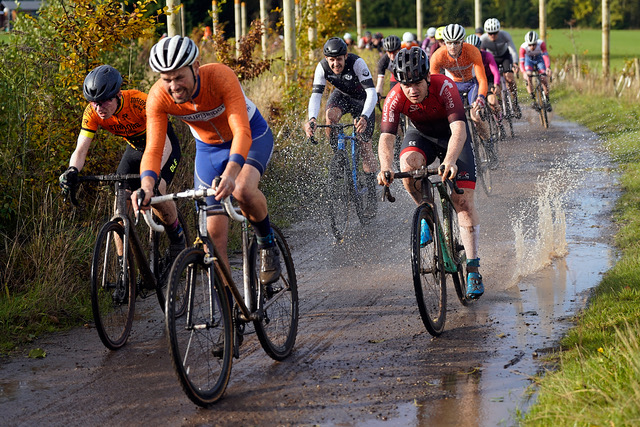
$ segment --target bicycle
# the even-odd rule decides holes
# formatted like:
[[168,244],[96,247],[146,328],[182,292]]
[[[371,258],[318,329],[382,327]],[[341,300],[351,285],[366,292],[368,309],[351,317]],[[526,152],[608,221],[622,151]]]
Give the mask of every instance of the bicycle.
[[[194,245],[183,250],[176,259],[170,272],[165,314],[166,330],[172,363],[182,388],[189,399],[199,406],[209,407],[222,397],[229,382],[233,357],[238,358],[240,346],[244,339],[246,324],[252,322],[261,346],[270,357],[279,361],[289,356],[295,343],[298,324],[298,298],[296,274],[288,245],[280,230],[272,225],[276,243],[281,253],[282,273],[278,282],[266,285],[260,284],[258,278],[260,266],[258,246],[255,236],[250,233],[248,222],[231,203],[228,198],[223,201],[223,206],[207,207],[205,198],[215,194],[213,189],[192,190],[151,198],[151,204],[169,200],[194,199],[198,208],[197,229],[197,238]],[[244,295],[239,291],[227,266],[222,262],[218,252],[207,233],[206,222],[207,215],[227,215],[242,224],[242,272]],[[183,305],[187,306],[183,316],[169,315]],[[157,226],[149,221],[151,227]]]
[[545,128],[549,127],[548,115],[547,114],[550,108],[550,104],[548,99],[544,91],[538,70],[534,70],[531,75],[531,82],[533,90],[534,97],[533,101],[533,105],[534,109],[538,112],[540,117],[541,123]]
[[[354,124],[339,124],[322,125],[316,124],[315,128],[328,128],[337,133],[336,138],[337,143],[334,149],[334,154],[329,166],[329,174],[327,184],[327,199],[331,230],[336,240],[341,241],[345,235],[349,219],[349,206],[351,200],[355,205],[356,213],[362,225],[366,225],[375,217],[377,210],[376,179],[374,173],[365,173],[362,167],[360,147],[358,143],[358,138],[355,134]],[[346,135],[344,129],[353,128],[351,135]],[[315,137],[308,138],[312,144],[317,144]]]
[[[443,332],[446,318],[446,275],[451,277],[457,296],[462,305],[466,306],[470,300],[466,296],[466,278],[464,272],[466,261],[466,254],[461,240],[457,215],[451,199],[451,192],[464,193],[454,181],[448,180],[444,183],[438,172],[438,167],[425,167],[412,171],[394,173],[394,178],[414,178],[416,189],[419,184],[423,202],[415,209],[411,228],[411,258],[413,282],[418,307],[424,326],[431,335],[438,336]],[[425,242],[421,241],[423,219],[426,223],[432,240]],[[391,194],[389,187],[384,186],[382,198],[394,203],[395,199]]]
[[513,119],[516,118],[516,113],[515,102],[512,94],[508,86],[508,84],[504,76],[504,70],[501,63],[499,64],[500,80],[500,98],[499,102],[501,107],[501,116],[500,125],[502,128],[502,132],[505,136],[509,134],[512,138],[515,137],[513,126]]
[[[470,133],[473,146],[476,163],[476,174],[487,196],[491,195],[493,190],[492,183],[492,170],[496,169],[498,165],[498,159],[494,148],[495,144],[484,140],[478,134],[475,124],[471,118],[471,110],[473,107],[468,101],[467,93],[461,93],[465,110],[465,114],[467,121],[467,129]],[[480,114],[480,117],[483,121],[486,117],[486,114]]]
[[[101,228],[98,234],[92,255],[91,276],[91,299],[93,315],[98,335],[105,346],[113,351],[120,348],[127,342],[131,329],[134,316],[136,297],[146,298],[153,294],[157,296],[160,307],[164,310],[168,274],[173,260],[170,251],[170,242],[166,233],[157,231],[149,231],[148,246],[143,245],[129,213],[128,203],[130,191],[124,187],[128,180],[140,179],[138,174],[78,176],[77,183],[88,182],[115,183],[114,215]],[[76,196],[78,185],[71,188],[70,197],[72,205],[80,206]],[[178,211],[178,218],[185,234],[185,241],[188,241],[188,229],[186,223]],[[175,307],[174,314],[179,317],[184,311],[184,307]],[[136,278],[136,266],[138,274]]]

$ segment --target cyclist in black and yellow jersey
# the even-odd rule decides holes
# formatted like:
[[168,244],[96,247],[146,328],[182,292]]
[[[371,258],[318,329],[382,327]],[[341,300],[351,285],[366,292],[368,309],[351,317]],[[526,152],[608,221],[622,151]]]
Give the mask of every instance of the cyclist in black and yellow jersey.
[[[84,80],[83,91],[84,97],[89,103],[84,110],[81,129],[75,150],[71,156],[68,169],[58,179],[63,192],[67,193],[77,180],[78,173],[84,166],[89,149],[97,131],[101,128],[117,136],[123,137],[128,144],[117,169],[116,174],[139,174],[141,160],[146,144],[146,106],[147,94],[137,90],[121,90],[122,76],[115,68],[109,65],[101,65],[90,72]],[[158,216],[165,225],[171,242],[171,255],[176,256],[185,246],[185,237],[178,220],[176,207],[173,202],[167,202],[156,205]],[[169,124],[165,140],[163,159],[162,179],[157,187],[163,194],[172,180],[181,157],[181,153],[178,139]],[[140,185],[140,180],[128,183],[129,190],[136,190]]]

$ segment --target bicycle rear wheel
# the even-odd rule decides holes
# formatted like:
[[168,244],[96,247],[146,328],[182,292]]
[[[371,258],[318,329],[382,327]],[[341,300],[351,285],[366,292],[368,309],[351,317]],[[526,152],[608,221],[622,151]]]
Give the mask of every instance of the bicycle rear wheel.
[[466,306],[468,302],[466,298],[466,277],[464,269],[466,265],[466,253],[460,235],[460,230],[457,213],[447,200],[443,200],[443,209],[444,215],[443,224],[447,231],[449,238],[448,247],[451,248],[453,262],[455,267],[455,271],[450,273],[457,296],[460,302]]
[[[170,271],[174,260],[171,255],[170,246],[171,242],[166,232],[154,232],[154,247],[150,263],[152,263],[156,277],[157,283],[156,293],[158,301],[164,313],[166,309],[166,298],[169,276]],[[186,309],[186,287],[182,289],[182,293],[176,292],[176,299],[177,303],[174,307],[176,316],[182,316]],[[189,228],[186,222],[178,210],[178,220],[183,230],[185,238],[185,248],[189,247],[190,240],[188,232]],[[154,214],[154,220],[157,224],[159,220]]]
[[349,217],[349,205],[351,197],[352,180],[349,168],[349,162],[345,152],[339,149],[335,154],[330,164],[328,182],[327,181],[328,211],[331,230],[336,240],[341,241],[345,234],[347,228]]
[[[430,207],[426,204],[422,204],[416,209],[413,220],[411,243],[413,280],[417,302],[421,318],[428,332],[435,337],[443,333],[446,317],[446,287],[441,242],[435,229],[433,219],[433,214]],[[432,239],[431,243],[421,246],[421,227],[422,220],[426,220]]]
[[119,223],[112,220],[103,226],[98,235],[94,249],[91,271],[91,302],[95,325],[101,340],[106,347],[112,350],[120,349],[126,342],[129,336],[133,321],[136,295],[135,288],[133,257],[129,255],[127,272],[123,270],[121,260],[118,256],[116,242],[124,242],[124,227]]
[[296,275],[294,265],[289,248],[280,230],[272,225],[277,246],[280,252],[281,266],[282,272],[278,281],[266,286],[261,285],[258,278],[260,265],[258,246],[254,237],[250,250],[251,287],[253,294],[251,300],[251,312],[261,312],[261,318],[254,321],[255,331],[261,345],[267,354],[275,360],[282,360],[289,356],[296,342],[298,323],[298,296]]
[[[174,263],[169,276],[169,288],[165,320],[171,360],[183,390],[190,400],[201,407],[207,407],[219,400],[223,396],[231,374],[233,350],[233,325],[230,307],[224,287],[218,278],[218,271],[214,264],[205,264],[205,252],[197,247],[182,251]],[[185,286],[187,290],[187,307],[185,315],[179,317],[172,315],[183,302],[179,298]]]

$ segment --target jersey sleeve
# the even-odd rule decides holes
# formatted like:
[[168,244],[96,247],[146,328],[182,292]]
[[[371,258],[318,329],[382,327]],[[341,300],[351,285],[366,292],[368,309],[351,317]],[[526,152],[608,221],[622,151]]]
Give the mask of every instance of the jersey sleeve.
[[234,72],[226,66],[217,77],[213,87],[220,89],[224,87],[223,96],[223,100],[227,113],[227,118],[229,127],[233,135],[230,151],[229,160],[243,165],[247,157],[253,141],[251,131],[247,110],[247,101],[238,79]]
[[361,114],[367,117],[371,115],[375,107],[377,100],[377,95],[372,76],[366,63],[363,58],[358,58],[354,64],[354,71],[364,89],[365,89],[366,97],[362,112]]
[[80,135],[88,138],[93,139],[95,135],[99,128],[99,124],[97,120],[96,121],[96,116],[91,105],[88,103],[83,113]]
[[404,103],[402,98],[404,97],[400,85],[396,85],[386,96],[383,108],[380,129],[381,133],[387,133],[396,135],[402,110],[402,106]]
[[476,78],[478,82],[478,93],[486,97],[488,90],[488,84],[481,53],[478,49],[474,48],[469,50]]
[[160,173],[163,150],[168,126],[168,116],[163,107],[164,103],[173,101],[165,99],[170,96],[163,89],[159,80],[151,89],[146,101],[146,110],[147,122],[146,127],[147,138],[146,147],[141,162],[140,171],[141,177],[150,176],[157,180]]
[[489,68],[493,76],[494,80],[494,85],[499,87],[500,83],[500,74],[499,69],[494,57],[491,53],[487,51],[486,53],[486,57],[488,61]]

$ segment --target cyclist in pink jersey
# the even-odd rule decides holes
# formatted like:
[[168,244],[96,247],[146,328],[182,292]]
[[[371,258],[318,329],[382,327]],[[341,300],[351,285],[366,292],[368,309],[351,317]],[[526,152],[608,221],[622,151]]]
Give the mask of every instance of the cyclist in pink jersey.
[[470,34],[465,40],[466,43],[474,46],[480,50],[484,66],[488,84],[487,101],[494,111],[498,111],[499,107],[497,100],[501,92],[499,68],[492,54],[485,50],[480,49],[481,41],[479,37],[475,34]]
[[[199,52],[197,45],[187,37],[176,36],[160,40],[151,50],[149,62],[152,69],[160,74],[160,78],[150,90],[147,105],[147,125],[148,141],[141,167],[142,189],[146,192],[141,208],[146,206],[159,170],[160,142],[169,114],[187,123],[196,141],[196,152],[194,182],[195,188],[210,188],[219,176],[215,196],[208,199],[209,204],[219,203],[222,198],[233,195],[255,232],[260,249],[261,262],[260,281],[265,285],[276,281],[280,274],[280,258],[269,220],[266,198],[257,186],[273,152],[273,136],[271,130],[255,105],[244,94],[238,78],[230,68],[220,63],[201,65],[197,59]],[[228,217],[221,215],[212,215],[207,218],[207,229],[227,266]]]
[[[412,125],[407,129],[402,146],[400,161],[400,171],[416,170],[426,166],[439,159],[443,178],[456,178],[459,187],[464,189],[464,195],[452,194],[452,200],[458,213],[461,237],[467,256],[467,297],[477,299],[484,293],[484,287],[479,270],[480,265],[478,248],[479,232],[479,219],[474,200],[476,179],[475,170],[475,160],[470,136],[468,132],[464,107],[456,86],[452,80],[441,74],[429,74],[429,61],[424,51],[417,46],[409,50],[403,49],[396,55],[394,73],[399,84],[390,91],[385,100],[382,116],[379,149],[381,171],[378,175],[378,184],[389,186],[395,176],[392,169],[395,138],[401,114],[408,117]],[[421,193],[412,179],[404,179],[404,186],[416,203],[421,203]]]

